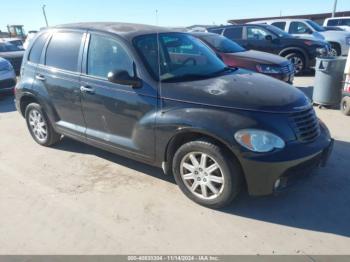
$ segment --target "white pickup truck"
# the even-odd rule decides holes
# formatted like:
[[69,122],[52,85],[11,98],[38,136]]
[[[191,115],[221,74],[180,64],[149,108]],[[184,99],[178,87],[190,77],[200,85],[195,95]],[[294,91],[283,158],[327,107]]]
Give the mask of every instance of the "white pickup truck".
[[311,39],[320,39],[325,40],[331,44],[332,48],[332,54],[339,56],[347,56],[349,51],[350,43],[350,32],[342,31],[326,31],[324,28],[313,21],[308,19],[273,19],[269,20],[264,20],[251,22],[249,23],[256,24],[267,24],[275,26],[295,36]]
[[350,32],[350,18],[349,16],[347,17],[337,17],[327,18],[324,22],[323,26],[327,26],[338,27],[343,29],[349,32]]

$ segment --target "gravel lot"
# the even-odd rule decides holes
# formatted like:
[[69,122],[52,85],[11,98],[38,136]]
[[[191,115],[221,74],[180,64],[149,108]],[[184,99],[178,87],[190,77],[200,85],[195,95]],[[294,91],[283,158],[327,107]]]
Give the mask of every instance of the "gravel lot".
[[[40,147],[32,140],[26,128],[25,122],[15,110],[12,97],[0,98],[0,254],[187,254],[350,254],[350,119],[344,116],[337,110],[317,110],[318,115],[329,127],[336,141],[333,155],[327,167],[316,171],[315,176],[305,179],[303,183],[280,195],[260,198],[252,198],[243,193],[231,207],[221,211],[210,210],[194,204],[181,193],[171,177],[164,176],[160,170],[102,151],[66,138],[54,148]],[[312,77],[296,78],[296,84],[308,93],[313,81]]]

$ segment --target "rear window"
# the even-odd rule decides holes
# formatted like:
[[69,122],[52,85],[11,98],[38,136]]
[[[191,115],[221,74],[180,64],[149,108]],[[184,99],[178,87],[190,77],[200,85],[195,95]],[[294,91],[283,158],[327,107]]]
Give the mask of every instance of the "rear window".
[[272,25],[281,29],[281,30],[285,30],[286,22],[275,22],[273,23],[272,24]]
[[31,49],[28,59],[31,62],[35,63],[39,63],[40,62],[41,54],[48,37],[48,34],[46,33],[41,35],[36,39],[36,40]]
[[224,31],[224,36],[230,39],[241,39],[242,37],[243,27],[236,27],[232,28],[229,28]]
[[53,35],[48,46],[46,53],[46,65],[60,69],[71,71],[77,71],[78,67],[78,62],[80,50],[82,39],[83,34],[76,32],[58,32]]

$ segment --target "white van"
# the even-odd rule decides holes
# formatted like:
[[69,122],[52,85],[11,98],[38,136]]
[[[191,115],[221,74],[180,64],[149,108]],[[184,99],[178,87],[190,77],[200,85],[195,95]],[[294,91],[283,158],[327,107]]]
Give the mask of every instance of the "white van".
[[344,31],[327,31],[321,26],[315,22],[311,20],[307,19],[273,19],[269,20],[266,20],[250,22],[256,24],[267,24],[275,26],[295,36],[305,38],[312,40],[314,39],[321,40],[319,39],[325,40],[331,44],[332,48],[332,54],[339,56],[347,56],[349,50],[350,44],[350,32]]
[[347,17],[338,17],[328,18],[325,20],[323,25],[326,26],[332,26],[341,28],[347,31],[350,31],[350,18],[349,16]]

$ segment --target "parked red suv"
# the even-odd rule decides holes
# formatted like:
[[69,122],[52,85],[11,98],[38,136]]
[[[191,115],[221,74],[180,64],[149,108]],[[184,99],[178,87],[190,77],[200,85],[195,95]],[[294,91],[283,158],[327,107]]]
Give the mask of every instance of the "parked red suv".
[[238,44],[224,36],[212,33],[196,32],[191,34],[202,41],[215,51],[216,54],[223,60],[225,64],[231,67],[237,67],[244,68],[268,75],[278,79],[292,84],[294,79],[294,66],[290,61],[280,56],[274,55],[269,53],[252,50],[247,50]]

